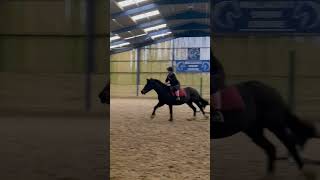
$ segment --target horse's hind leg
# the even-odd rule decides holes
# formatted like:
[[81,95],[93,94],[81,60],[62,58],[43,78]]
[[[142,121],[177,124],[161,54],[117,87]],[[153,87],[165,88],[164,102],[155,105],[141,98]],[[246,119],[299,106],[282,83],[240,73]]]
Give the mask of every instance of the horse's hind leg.
[[293,136],[291,136],[289,132],[288,132],[286,127],[282,127],[278,126],[277,127],[269,128],[269,130],[273,132],[285,146],[293,157],[298,166],[299,169],[302,169],[304,164],[303,163],[299,154],[296,146],[296,142]]
[[173,121],[173,114],[172,105],[168,105],[169,107],[170,113],[170,117],[169,121]]
[[256,129],[251,131],[245,132],[252,140],[253,142],[264,150],[267,155],[268,159],[268,163],[267,168],[268,173],[272,173],[274,170],[274,163],[276,159],[276,150],[273,144],[267,139],[266,138],[263,133],[263,129]]
[[203,106],[199,103],[201,102],[195,102],[195,103],[199,108],[203,115],[207,118],[208,118],[205,114],[205,113],[203,109]]
[[196,108],[193,106],[192,102],[188,102],[187,104],[193,111],[193,115],[195,118],[196,114]]

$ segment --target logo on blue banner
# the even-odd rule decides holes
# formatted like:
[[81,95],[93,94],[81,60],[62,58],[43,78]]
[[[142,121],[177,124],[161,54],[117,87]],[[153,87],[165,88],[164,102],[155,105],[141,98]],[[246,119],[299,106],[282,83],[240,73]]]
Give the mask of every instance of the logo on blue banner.
[[292,0],[290,1],[284,0],[215,0],[212,6],[212,17],[213,31],[217,33],[234,33],[257,32],[261,32],[274,33],[278,32],[285,33],[320,33],[320,1],[316,0]]
[[200,48],[188,48],[188,60],[200,60]]

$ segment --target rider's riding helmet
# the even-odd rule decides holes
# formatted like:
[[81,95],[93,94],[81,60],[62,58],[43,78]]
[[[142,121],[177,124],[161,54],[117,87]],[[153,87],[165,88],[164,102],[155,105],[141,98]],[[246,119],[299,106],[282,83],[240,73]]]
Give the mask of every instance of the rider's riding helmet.
[[168,71],[173,72],[173,68],[172,67],[168,67],[167,70]]

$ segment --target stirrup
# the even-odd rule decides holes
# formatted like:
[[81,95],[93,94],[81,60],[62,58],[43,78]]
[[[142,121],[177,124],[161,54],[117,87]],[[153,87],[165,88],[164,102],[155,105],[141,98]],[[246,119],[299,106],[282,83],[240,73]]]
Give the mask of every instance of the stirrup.
[[182,99],[178,96],[177,95],[176,100],[180,100]]

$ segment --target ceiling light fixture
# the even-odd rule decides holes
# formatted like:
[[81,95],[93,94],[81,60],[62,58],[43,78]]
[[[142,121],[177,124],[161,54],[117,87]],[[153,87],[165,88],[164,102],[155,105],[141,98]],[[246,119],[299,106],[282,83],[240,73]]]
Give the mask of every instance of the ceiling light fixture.
[[159,10],[153,10],[155,11],[152,11],[145,13],[140,14],[130,17],[135,21],[146,18],[158,15],[160,14]]
[[158,25],[150,27],[143,29],[145,32],[150,32],[155,30],[159,30],[167,27],[167,24],[162,24]]
[[115,35],[111,37],[110,38],[110,42],[113,41],[120,39],[120,36],[116,35]]
[[172,34],[172,32],[168,32],[160,34],[152,36],[151,37],[152,39],[156,39],[157,38],[166,36]]
[[144,2],[149,0],[126,0],[118,2],[118,6],[122,8],[133,5],[139,3]]
[[111,46],[110,45],[110,49],[121,47],[131,44],[128,42],[126,42],[124,43],[119,44]]

